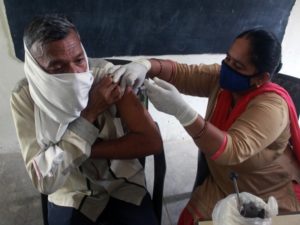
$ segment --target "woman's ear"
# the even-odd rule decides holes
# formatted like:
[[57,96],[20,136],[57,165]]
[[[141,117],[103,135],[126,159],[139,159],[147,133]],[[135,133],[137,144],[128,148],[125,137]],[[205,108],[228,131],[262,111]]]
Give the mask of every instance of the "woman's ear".
[[269,72],[264,72],[259,76],[254,78],[255,80],[254,82],[256,87],[259,87],[265,83],[269,81],[270,81],[270,79],[271,77]]

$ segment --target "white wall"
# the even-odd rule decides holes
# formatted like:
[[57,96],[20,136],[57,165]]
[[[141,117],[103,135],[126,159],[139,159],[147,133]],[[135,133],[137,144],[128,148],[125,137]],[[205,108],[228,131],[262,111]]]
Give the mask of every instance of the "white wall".
[[[0,88],[0,153],[5,152],[19,151],[19,149],[10,112],[9,101],[10,94],[16,82],[24,76],[23,73],[22,63],[15,57],[13,47],[6,16],[3,0],[0,0],[0,47],[1,51],[0,58],[1,77]],[[283,49],[283,67],[281,72],[295,76],[300,77],[300,31],[298,22],[300,19],[300,1],[296,1],[290,17],[282,45]],[[164,141],[176,141],[189,138],[188,137],[177,121],[173,118],[157,111],[150,105],[150,111],[157,122],[159,122]],[[185,56],[161,56],[158,58],[170,58],[185,63],[192,64],[196,64],[200,62],[207,63],[211,63],[220,62],[224,55],[189,55]],[[189,103],[203,115],[204,115],[207,100],[198,98],[185,97]],[[137,57],[126,57],[130,59],[139,58]]]
[[0,52],[1,50],[0,59],[1,80],[0,85],[0,148],[0,153],[5,152],[18,151],[18,145],[14,129],[11,115],[10,111],[9,100],[11,91],[15,84],[23,75],[21,62],[14,57],[14,52],[7,21],[5,13],[4,5],[3,0],[0,0]]

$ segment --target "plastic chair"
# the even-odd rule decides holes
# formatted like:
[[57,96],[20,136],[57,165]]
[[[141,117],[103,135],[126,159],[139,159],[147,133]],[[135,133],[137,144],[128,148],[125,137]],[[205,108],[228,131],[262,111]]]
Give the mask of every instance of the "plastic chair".
[[[164,150],[163,148],[162,151],[158,154],[154,155],[154,182],[153,187],[152,200],[154,211],[157,217],[159,224],[161,224],[162,218],[163,196],[164,181],[165,177],[166,169],[166,162]],[[48,202],[47,198],[48,196],[44,194],[41,194],[42,213],[44,225],[48,225],[48,210],[47,208]],[[129,60],[115,59],[105,59],[110,62],[111,62],[116,65],[122,65],[126,64],[130,62]],[[139,98],[148,110],[148,100],[146,96],[142,93],[138,94]],[[146,157],[143,157],[138,159],[141,163],[144,168],[145,166]],[[157,122],[156,125],[158,126]]]
[[[294,77],[284,74],[279,73],[273,77],[272,82],[279,84],[281,86],[287,90],[293,100],[293,101],[295,105],[298,117],[299,119],[300,107],[300,79],[295,77]],[[209,171],[204,154],[199,151],[198,154],[197,172],[194,185],[194,189],[199,185],[201,185],[209,173]]]

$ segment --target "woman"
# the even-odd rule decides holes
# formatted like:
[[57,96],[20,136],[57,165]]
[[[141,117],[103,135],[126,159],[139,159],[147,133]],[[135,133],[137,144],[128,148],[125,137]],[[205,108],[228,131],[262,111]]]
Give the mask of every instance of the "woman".
[[[257,29],[253,29],[244,32],[235,39],[221,65],[183,65],[168,61],[150,60],[151,68],[147,75],[151,77],[156,76],[162,79],[154,79],[154,83],[144,82],[150,99],[159,110],[176,116],[205,155],[209,166],[210,174],[203,183],[194,192],[190,200],[180,216],[179,224],[193,224],[196,220],[210,219],[213,208],[218,201],[233,192],[232,183],[229,177],[230,170],[239,173],[239,185],[240,191],[246,191],[265,199],[272,195],[277,199],[280,212],[296,211],[300,209],[293,185],[291,170],[287,171],[283,162],[283,157],[291,157],[291,159],[300,161],[299,146],[299,126],[293,103],[285,90],[270,82],[271,77],[278,72],[281,66],[281,47],[279,41],[269,32]],[[209,98],[207,112],[205,120],[186,104],[179,95],[177,89],[185,94]],[[294,149],[294,156],[289,154],[291,150],[289,143],[290,136]],[[297,163],[293,170],[297,173]]]
[[[181,123],[197,145],[205,155],[209,166],[210,174],[202,184],[196,188],[190,200],[180,216],[179,224],[192,224],[199,220],[210,219],[213,208],[219,200],[234,192],[232,183],[229,177],[230,170],[239,173],[239,190],[249,192],[265,200],[270,196],[274,196],[278,200],[279,212],[300,211],[300,205],[296,196],[297,184],[293,181],[292,176],[299,182],[299,178],[284,166],[283,159],[287,158],[292,161],[295,171],[299,171],[300,153],[300,135],[297,117],[293,103],[285,90],[279,86],[269,81],[281,68],[281,45],[272,33],[259,29],[253,29],[241,33],[234,41],[228,51],[226,58],[222,61],[222,65],[188,65],[180,64],[167,60],[149,59],[151,66],[147,74],[151,78],[156,77],[153,82],[145,81],[145,86],[150,100],[158,110],[175,116]],[[177,89],[183,94],[209,98],[205,119],[189,106],[181,97]],[[124,83],[137,83],[137,79],[144,79],[143,74],[138,74],[135,81],[129,76],[122,77]],[[130,70],[131,65],[126,69]]]

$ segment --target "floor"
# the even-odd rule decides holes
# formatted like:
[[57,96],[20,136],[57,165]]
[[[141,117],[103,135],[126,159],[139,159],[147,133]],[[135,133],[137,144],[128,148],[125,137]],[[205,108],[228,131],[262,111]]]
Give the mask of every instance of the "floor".
[[42,215],[41,210],[40,199],[39,195],[32,185],[27,173],[20,153],[6,153],[0,155],[0,178],[1,176],[0,185],[0,225],[42,225]]
[[[0,219],[0,225],[42,225],[42,217],[39,193],[34,189],[24,167],[23,161],[19,152],[9,153],[0,154]],[[167,161],[167,169],[164,190],[164,200],[162,225],[175,225],[181,211],[185,205],[192,189],[196,171],[196,166],[197,150],[194,144],[190,141],[182,141],[178,142],[165,143],[164,147]],[[146,171],[147,185],[150,193],[152,189],[153,173],[153,157],[149,156],[146,162]]]
[[[196,172],[197,155],[198,153],[196,147],[192,141],[180,141],[178,142],[164,143],[164,148],[166,156],[166,160],[167,168],[164,187],[164,191],[162,225],[176,225],[179,216],[181,211],[185,206],[188,200],[192,190],[194,183]],[[153,169],[153,165],[151,157],[148,157],[146,165],[146,176],[148,188],[151,192],[152,188],[152,183],[151,170]]]

